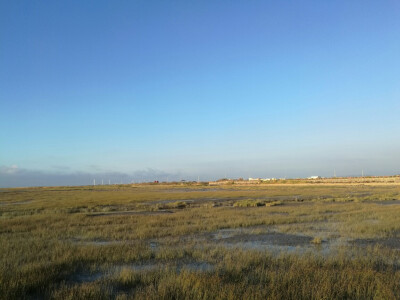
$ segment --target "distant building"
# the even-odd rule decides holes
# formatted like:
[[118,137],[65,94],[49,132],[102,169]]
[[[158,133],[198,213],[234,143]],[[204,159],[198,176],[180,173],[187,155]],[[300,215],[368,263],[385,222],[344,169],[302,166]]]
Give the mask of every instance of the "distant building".
[[261,181],[274,181],[277,179],[275,178],[263,178],[265,179],[261,179]]
[[250,178],[247,180],[252,181],[261,181],[265,182],[266,181],[272,181],[277,179],[275,178]]
[[311,176],[306,179],[319,179],[322,177],[318,176]]

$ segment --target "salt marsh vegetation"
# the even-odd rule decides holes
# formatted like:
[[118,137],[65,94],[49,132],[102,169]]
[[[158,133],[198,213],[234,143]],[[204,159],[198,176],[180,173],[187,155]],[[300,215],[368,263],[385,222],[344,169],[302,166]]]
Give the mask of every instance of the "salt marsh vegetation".
[[1,189],[0,197],[0,299],[88,299],[350,299],[400,299],[400,221],[400,186],[349,184],[323,185],[257,185],[247,186],[223,185],[216,187],[188,184],[173,184]]

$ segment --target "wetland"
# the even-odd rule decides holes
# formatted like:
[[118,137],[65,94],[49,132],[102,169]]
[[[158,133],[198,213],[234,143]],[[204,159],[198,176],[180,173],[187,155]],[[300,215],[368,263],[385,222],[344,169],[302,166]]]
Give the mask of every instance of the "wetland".
[[313,185],[284,184],[277,186],[264,184],[209,186],[205,183],[177,183],[173,184],[149,184],[73,187],[1,189],[0,198],[0,299],[252,299],[400,299],[400,204],[400,185],[327,184]]

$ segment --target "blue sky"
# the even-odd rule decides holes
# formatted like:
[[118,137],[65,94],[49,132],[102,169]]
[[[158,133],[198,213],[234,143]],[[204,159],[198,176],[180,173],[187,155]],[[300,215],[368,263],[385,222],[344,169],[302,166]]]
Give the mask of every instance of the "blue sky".
[[337,175],[359,175],[363,168],[366,175],[400,174],[400,1],[386,1],[72,1],[1,1],[0,6],[0,186],[68,184],[87,184],[91,177],[112,177],[118,180],[186,179],[232,177],[291,177],[317,175],[332,176],[335,168]]

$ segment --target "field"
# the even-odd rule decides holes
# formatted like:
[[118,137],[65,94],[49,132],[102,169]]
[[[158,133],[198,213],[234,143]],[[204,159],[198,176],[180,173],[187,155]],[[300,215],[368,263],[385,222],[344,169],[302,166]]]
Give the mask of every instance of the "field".
[[215,186],[191,183],[0,189],[0,299],[256,299],[400,299],[400,184],[387,184],[345,183],[332,184],[266,184],[240,185],[232,183]]

